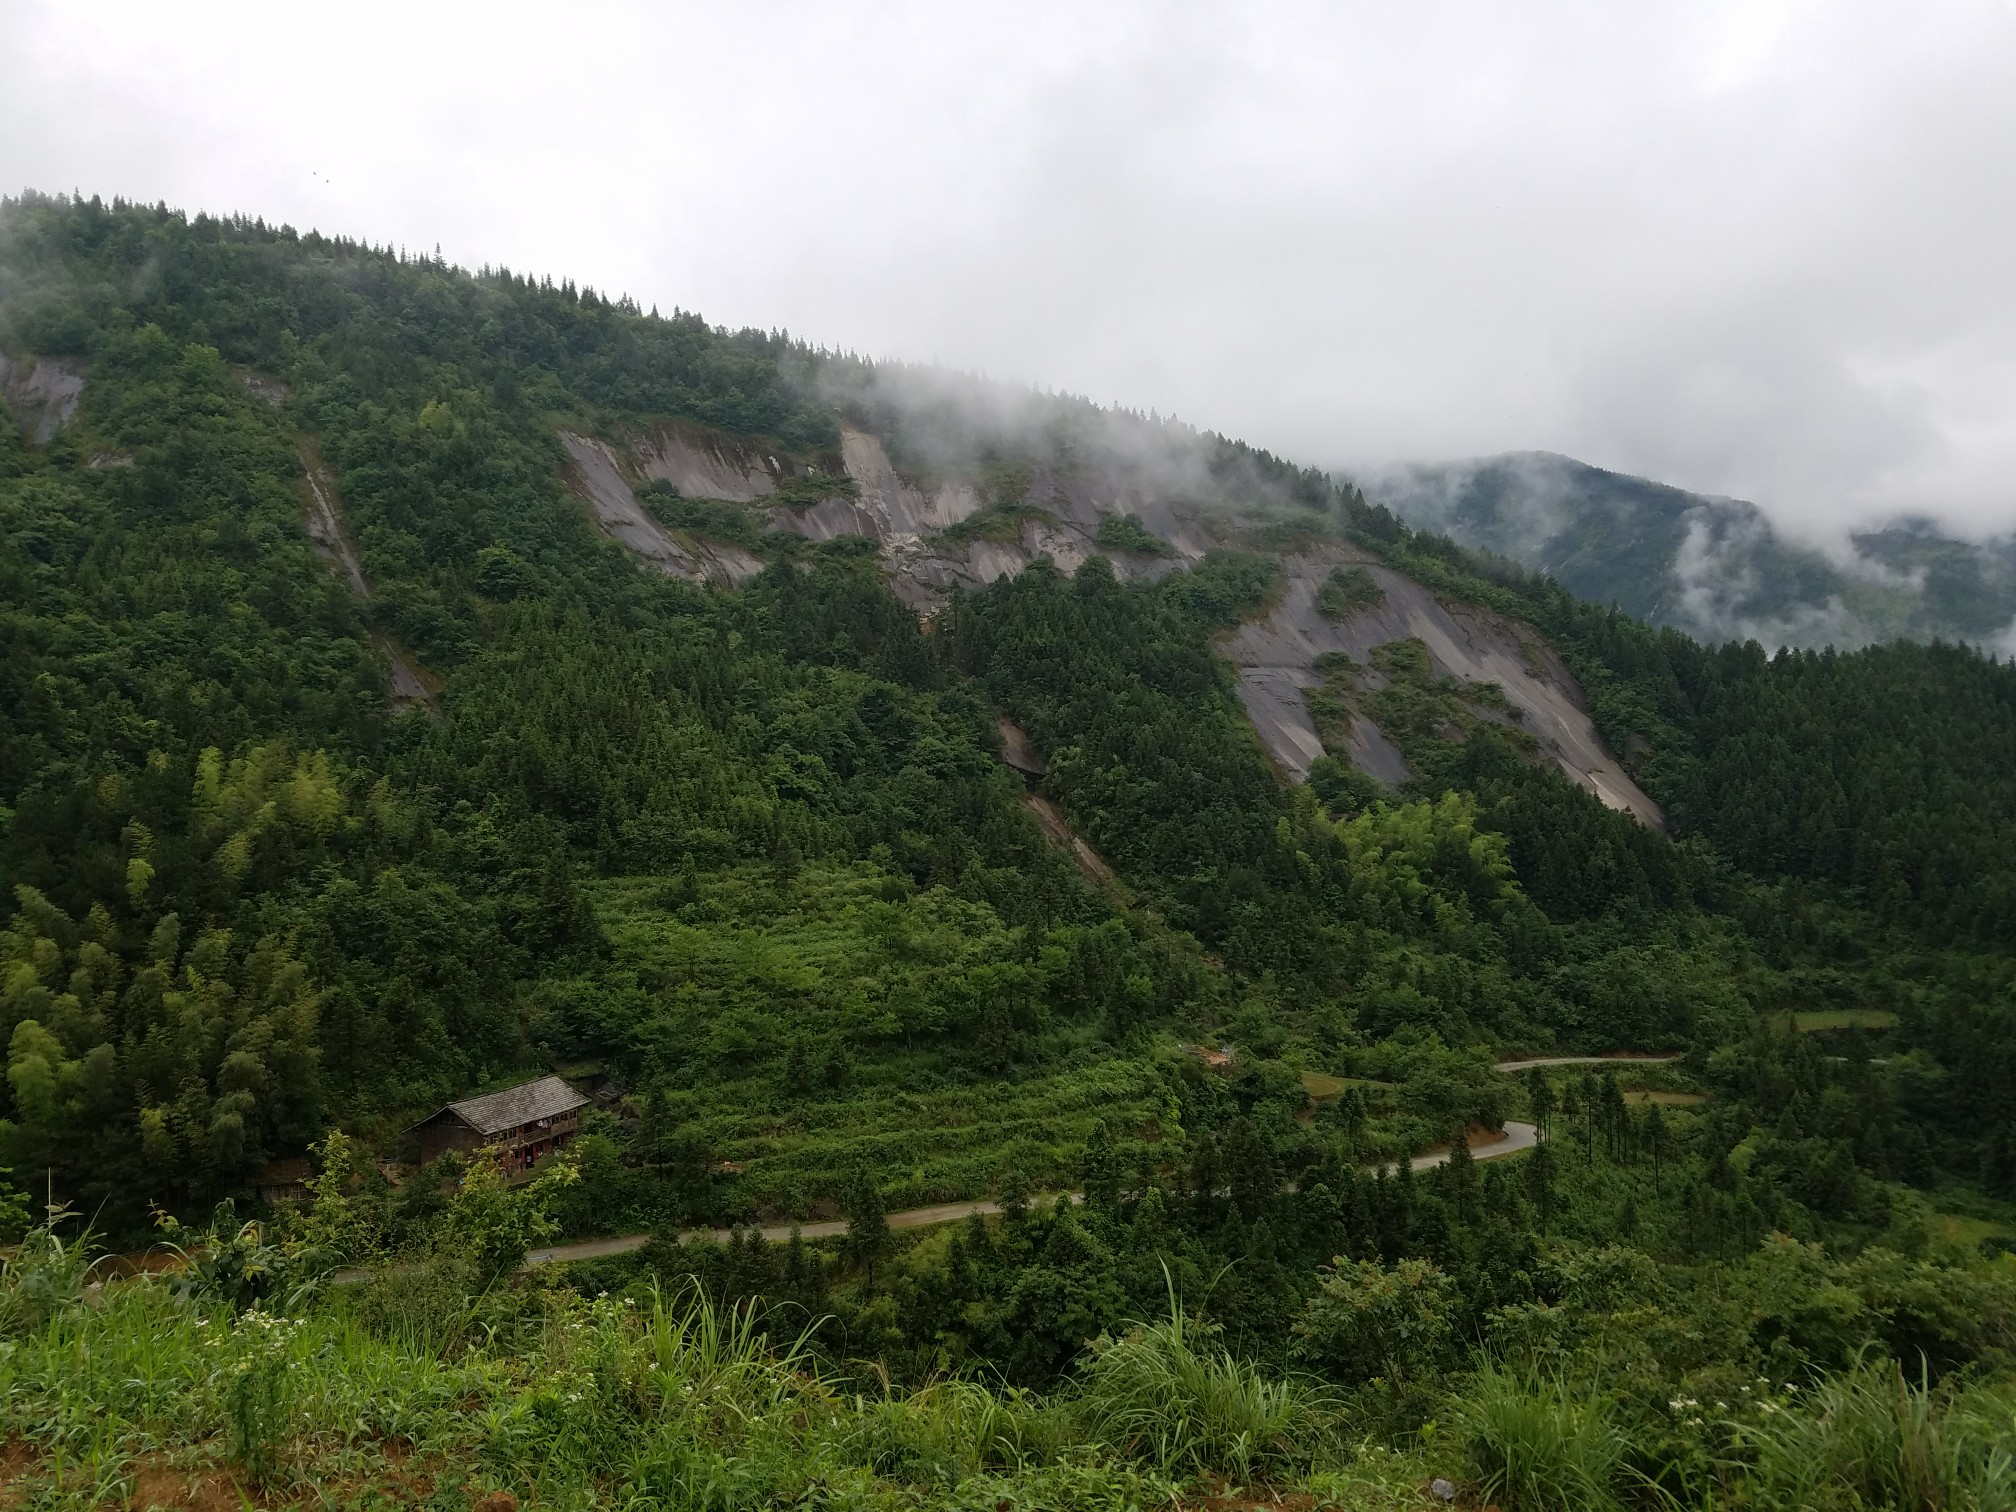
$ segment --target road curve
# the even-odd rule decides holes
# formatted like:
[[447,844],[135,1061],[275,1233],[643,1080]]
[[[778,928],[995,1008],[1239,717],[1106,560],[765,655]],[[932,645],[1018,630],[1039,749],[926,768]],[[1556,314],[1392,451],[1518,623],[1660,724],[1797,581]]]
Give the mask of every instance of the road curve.
[[[535,1248],[526,1256],[525,1266],[573,1262],[631,1253],[645,1245],[649,1235],[630,1235],[591,1239]],[[990,1200],[973,1200],[922,1207],[888,1215],[891,1229],[921,1228],[960,1220],[974,1214],[989,1216],[1001,1213],[1001,1205]],[[1502,1074],[1514,1074],[1535,1068],[1598,1065],[1616,1066],[1665,1064],[1682,1058],[1677,1055],[1647,1056],[1613,1054],[1604,1056],[1568,1056],[1535,1058],[1498,1062],[1493,1069]],[[1495,1159],[1531,1150],[1539,1135],[1534,1125],[1508,1119],[1501,1137],[1472,1148],[1473,1160]],[[795,1226],[797,1234],[806,1239],[840,1237],[849,1231],[846,1220],[824,1220]],[[691,1229],[679,1233],[682,1243],[708,1237],[723,1244],[733,1237],[735,1229]],[[753,1231],[772,1242],[788,1241],[795,1228],[788,1223],[757,1226]],[[1414,1156],[1409,1163],[1413,1171],[1429,1170],[1448,1162],[1449,1151]],[[1070,1201],[1082,1204],[1082,1194],[1071,1193]]]
[[[1532,1149],[1538,1141],[1538,1129],[1530,1123],[1506,1120],[1501,1137],[1470,1148],[1473,1159],[1479,1161],[1499,1158]],[[1413,1157],[1409,1163],[1412,1170],[1419,1171],[1431,1169],[1444,1164],[1451,1158],[1449,1150]]]
[[[588,1260],[633,1252],[648,1242],[646,1234],[582,1240],[529,1250],[524,1263],[525,1267]],[[962,1220],[973,1214],[998,1215],[1002,1207],[992,1200],[973,1200],[923,1207],[890,1214],[887,1220],[892,1229],[920,1228]],[[1537,1129],[1531,1124],[1508,1119],[1501,1137],[1472,1147],[1473,1158],[1478,1161],[1500,1158],[1532,1149],[1537,1141]],[[848,1233],[846,1220],[827,1220],[796,1225],[796,1232],[805,1239],[837,1237]],[[709,1237],[720,1244],[729,1241],[736,1231],[727,1229],[694,1229],[680,1232],[682,1243]],[[1451,1152],[1444,1151],[1411,1158],[1410,1169],[1423,1172],[1448,1162]],[[787,1241],[795,1229],[790,1223],[759,1226],[752,1231],[773,1242]],[[1070,1193],[1069,1200],[1075,1204],[1084,1202],[1082,1193]]]

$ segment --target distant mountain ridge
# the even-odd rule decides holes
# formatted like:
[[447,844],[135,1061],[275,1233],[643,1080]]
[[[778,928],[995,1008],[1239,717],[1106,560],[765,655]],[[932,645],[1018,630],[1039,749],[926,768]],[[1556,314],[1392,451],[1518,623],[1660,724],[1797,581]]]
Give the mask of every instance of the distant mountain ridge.
[[1523,452],[1437,464],[1411,464],[1360,478],[1364,493],[1410,523],[1551,575],[1579,597],[1619,605],[1626,613],[1709,640],[1756,639],[1767,645],[1854,647],[1894,639],[1963,641],[2005,651],[2016,643],[2016,539],[1975,543],[1950,538],[1928,521],[1909,521],[1851,537],[1855,555],[1846,563],[1782,537],[1755,504],[1688,491],[1544,452]]

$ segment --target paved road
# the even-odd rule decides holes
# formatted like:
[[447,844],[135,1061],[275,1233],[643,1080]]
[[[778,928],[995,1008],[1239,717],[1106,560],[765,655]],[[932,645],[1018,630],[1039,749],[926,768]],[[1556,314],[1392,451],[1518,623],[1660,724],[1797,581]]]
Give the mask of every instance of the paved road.
[[1497,1063],[1493,1069],[1504,1074],[1515,1074],[1529,1069],[1587,1065],[1627,1066],[1664,1064],[1682,1059],[1679,1055],[1650,1056],[1626,1055],[1574,1056],[1538,1058]]
[[[581,1241],[530,1250],[525,1263],[529,1266],[562,1261],[573,1261],[627,1253],[643,1246],[648,1236],[634,1235]],[[917,1228],[961,1220],[973,1213],[998,1214],[1001,1206],[991,1201],[966,1201],[930,1206],[887,1215],[891,1229]],[[797,1232],[805,1239],[837,1237],[848,1232],[847,1220],[825,1220],[797,1225]],[[727,1229],[694,1229],[680,1232],[682,1243],[708,1237],[725,1244],[735,1231]],[[787,1241],[794,1229],[789,1223],[762,1226],[754,1230],[767,1240]],[[1073,1203],[1082,1202],[1082,1194],[1071,1194]]]
[[[577,1241],[534,1249],[527,1254],[526,1266],[578,1261],[624,1254],[637,1250],[647,1242],[647,1235],[626,1235]],[[985,1199],[934,1205],[888,1215],[891,1229],[919,1228],[962,1220],[972,1214],[995,1215],[1001,1212],[999,1204]],[[1586,1065],[1652,1065],[1678,1060],[1678,1055],[1650,1056],[1609,1055],[1548,1057],[1501,1062],[1494,1067],[1500,1073],[1513,1074],[1537,1067],[1545,1068]],[[1532,1149],[1537,1141],[1537,1130],[1532,1124],[1507,1120],[1502,1137],[1471,1148],[1475,1160],[1496,1159]],[[848,1232],[846,1220],[827,1220],[798,1225],[798,1234],[807,1239],[838,1237]],[[717,1242],[728,1242],[733,1231],[725,1229],[696,1229],[681,1232],[682,1243],[709,1236]],[[1447,1151],[1412,1157],[1410,1167],[1417,1171],[1432,1169],[1447,1162]],[[793,1230],[790,1224],[771,1224],[756,1229],[767,1241],[787,1241]],[[1082,1203],[1082,1194],[1073,1193],[1070,1201]],[[362,1279],[346,1273],[338,1279]]]
[[[579,1241],[533,1249],[526,1257],[525,1266],[579,1261],[628,1253],[643,1247],[649,1236],[633,1235]],[[919,1228],[962,1220],[972,1214],[995,1215],[1003,1211],[998,1203],[986,1199],[928,1206],[887,1215],[891,1229]],[[1482,1161],[1530,1150],[1537,1141],[1537,1129],[1529,1123],[1507,1120],[1501,1137],[1472,1147],[1473,1158]],[[849,1231],[846,1220],[830,1220],[798,1225],[797,1232],[806,1239],[837,1237]],[[1416,1171],[1432,1169],[1449,1161],[1449,1151],[1414,1156],[1409,1165]],[[696,1229],[681,1232],[682,1243],[709,1236],[719,1243],[730,1240],[731,1229]],[[754,1230],[772,1242],[787,1241],[794,1229],[790,1224],[765,1225]],[[1069,1200],[1075,1204],[1083,1201],[1082,1194],[1072,1193]]]
[[[648,1238],[642,1234],[574,1242],[530,1250],[525,1263],[529,1266],[557,1262],[569,1262],[631,1252],[641,1247]],[[919,1208],[887,1215],[892,1230],[924,1227],[961,1220],[973,1213],[992,1215],[1001,1212],[999,1204],[991,1201],[966,1201]],[[847,1220],[826,1220],[797,1225],[797,1232],[805,1239],[837,1237],[849,1232]],[[694,1229],[680,1232],[682,1243],[710,1237],[717,1242],[727,1243],[735,1232],[728,1229]],[[789,1223],[760,1226],[753,1231],[776,1243],[788,1240],[794,1228]],[[1082,1202],[1082,1193],[1070,1195],[1074,1203]]]
[[[1470,1147],[1474,1160],[1494,1159],[1532,1149],[1537,1142],[1538,1132],[1534,1125],[1507,1119],[1501,1138]],[[1430,1169],[1446,1163],[1450,1157],[1450,1151],[1414,1156],[1410,1162],[1411,1169],[1418,1171]]]

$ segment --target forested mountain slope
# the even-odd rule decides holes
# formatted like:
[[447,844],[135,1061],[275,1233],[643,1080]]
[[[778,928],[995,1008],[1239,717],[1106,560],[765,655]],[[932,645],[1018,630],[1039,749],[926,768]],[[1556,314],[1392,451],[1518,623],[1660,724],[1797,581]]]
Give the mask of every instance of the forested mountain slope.
[[2016,618],[2016,542],[1954,540],[1928,521],[1906,521],[1855,533],[1838,559],[1783,537],[1753,504],[1697,494],[1546,453],[1519,453],[1458,462],[1393,468],[1361,480],[1371,494],[1411,524],[1550,574],[1580,596],[1708,641],[1758,639],[1768,646],[1853,647],[1901,638],[1957,640],[2006,650]]
[[[63,1091],[16,1118],[19,1158],[198,1195],[305,1141],[329,1118],[401,1113],[543,1054],[645,1056],[653,990],[629,980],[584,889],[595,876],[667,875],[683,899],[740,864],[868,868],[900,917],[942,892],[984,908],[1009,938],[1121,926],[1043,841],[995,756],[994,710],[1018,718],[1050,761],[1044,787],[1155,911],[1228,961],[1227,978],[1127,923],[1153,991],[1134,1017],[1203,1023],[1261,983],[1266,1012],[1385,1033],[1414,1014],[1382,1003],[1375,938],[1427,955],[1406,996],[1440,1032],[1602,1045],[1685,1041],[1709,1004],[1801,1006],[1743,920],[1757,890],[1832,884],[1838,909],[1990,941],[2008,921],[2010,674],[1968,652],[1897,649],[1815,659],[1712,651],[1579,607],[1543,582],[1494,585],[1324,478],[1183,427],[642,315],[593,295],[199,217],[42,200],[8,211],[6,343],[18,371],[60,374],[63,412],[8,433],[7,859],[20,961],[9,1031]],[[1413,884],[1478,917],[1476,943],[1448,949],[1365,901],[1382,887],[1348,837],[1269,773],[1233,692],[1254,712],[1292,708],[1299,742],[1265,741],[1346,820],[1375,795],[1363,772],[1475,805],[1481,858]],[[1094,1022],[1058,996],[1039,951],[1010,972],[1023,987],[918,1009],[950,1048],[987,1027],[985,1061]],[[813,1027],[753,1029],[724,1062],[752,1072],[791,1054],[874,1056],[880,1031]],[[1678,927],[1712,991],[1592,987]],[[1657,824],[1627,765],[1673,810],[1682,847],[1579,803],[1555,767]],[[1578,923],[1631,905],[1634,938],[1613,948]],[[1896,1007],[1878,962],[1854,1000]],[[1570,668],[1593,680],[1600,737]]]
[[[1977,1253],[2016,1233],[2016,671],[1953,645],[1768,656],[1756,644],[1699,645],[1406,526],[1344,485],[1219,437],[1073,400],[858,360],[545,282],[165,209],[29,197],[0,212],[0,334],[15,422],[0,426],[0,1036],[0,1164],[136,1240],[149,1214],[254,1200],[266,1162],[315,1150],[319,1199],[290,1232],[352,1259],[433,1253],[455,1298],[472,1255],[523,1254],[534,1201],[574,1232],[657,1230],[662,1241],[595,1284],[700,1275],[713,1295],[802,1302],[827,1361],[872,1359],[902,1380],[971,1367],[1041,1387],[1076,1378],[1087,1340],[1188,1296],[1244,1361],[1314,1370],[1365,1413],[1356,1434],[1412,1435],[1469,1368],[1465,1351],[1628,1385],[1657,1476],[1665,1400],[1758,1371],[1819,1381],[1883,1353],[1994,1376],[2016,1347],[2010,1266]],[[560,1185],[513,1197],[453,1170],[385,1179],[413,1118],[557,1066],[604,1091]],[[840,1208],[862,1236],[834,1253],[662,1243],[681,1224],[824,1216]],[[894,1246],[882,1210],[995,1191],[1004,1222]],[[1491,1068],[1511,1053],[1668,1051],[1671,1065],[1512,1079]],[[1377,1295],[1430,1310],[1417,1360],[1362,1332]],[[1530,1157],[1471,1165],[1510,1114],[1549,1130]],[[1668,1332],[1635,1353],[1602,1321],[1635,1296]],[[1366,1169],[1453,1144],[1459,1156],[1421,1182]],[[1307,1471],[1327,1433],[1303,1424],[1264,1462]],[[1690,1449],[1686,1498],[1732,1474],[1705,1437]],[[1832,1287],[1824,1325],[1785,1297]],[[1085,1211],[1026,1200],[1074,1186]]]
[[[881,371],[827,360],[811,381],[814,391],[877,419],[906,458],[908,475],[895,469],[882,438],[843,420],[838,456],[780,461],[774,445],[675,425],[617,426],[613,443],[561,430],[571,482],[607,533],[665,572],[731,587],[760,571],[763,556],[796,549],[789,537],[874,542],[891,590],[926,616],[944,608],[948,593],[1010,578],[1041,558],[1068,575],[1098,555],[1122,581],[1151,582],[1197,565],[1215,550],[1242,549],[1282,562],[1280,582],[1268,585],[1265,622],[1240,631],[1224,648],[1238,672],[1238,693],[1272,759],[1297,780],[1328,750],[1389,785],[1407,780],[1408,764],[1357,695],[1388,688],[1393,674],[1368,660],[1372,647],[1419,640],[1425,675],[1479,690],[1502,725],[1518,724],[1542,755],[1609,804],[1658,824],[1658,810],[1602,747],[1572,674],[1529,632],[1474,607],[1458,621],[1429,595],[1389,572],[1375,599],[1348,605],[1315,602],[1328,577],[1376,558],[1338,538],[1344,522],[1376,519],[1356,495],[1188,429],[1033,395],[1014,396],[945,376]],[[1348,655],[1366,686],[1326,700],[1335,671],[1317,669],[1324,656]]]

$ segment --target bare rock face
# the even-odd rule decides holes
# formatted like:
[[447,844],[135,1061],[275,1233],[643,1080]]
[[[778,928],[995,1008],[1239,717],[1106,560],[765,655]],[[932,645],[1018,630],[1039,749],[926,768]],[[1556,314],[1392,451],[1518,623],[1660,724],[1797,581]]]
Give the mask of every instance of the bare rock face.
[[856,485],[857,497],[852,501],[856,532],[885,542],[904,535],[919,536],[944,530],[975,514],[983,505],[976,488],[965,482],[943,482],[928,494],[897,474],[879,438],[849,425],[842,430],[842,458],[848,476]]
[[[895,471],[879,438],[850,426],[842,429],[842,459],[856,490],[853,498],[836,495],[808,508],[775,510],[772,525],[819,541],[857,534],[880,544],[895,592],[920,613],[933,613],[953,586],[976,587],[1016,574],[1044,555],[1068,576],[1093,554],[1107,554],[1122,579],[1156,578],[1202,557],[1210,547],[1208,535],[1171,505],[1123,479],[1040,467],[1033,469],[1025,496],[1010,507],[1021,512],[1004,540],[993,534],[945,535],[983,510],[984,500],[972,482],[942,481],[928,490]],[[1132,513],[1169,548],[1164,555],[1139,555],[1104,550],[1097,541],[1106,516]]]
[[[306,483],[304,524],[314,550],[324,563],[343,576],[350,588],[362,599],[370,599],[374,594],[349,533],[334,479],[306,441],[299,443]],[[386,634],[375,634],[371,642],[385,662],[389,703],[399,712],[417,708],[434,717],[440,717],[439,697],[444,685],[442,679]]]
[[356,552],[348,537],[336,500],[334,484],[320,464],[311,456],[303,455],[309,499],[305,522],[306,528],[317,553],[323,560],[343,573],[352,588],[360,597],[370,598],[371,590]]
[[253,395],[271,407],[278,409],[285,405],[291,395],[291,388],[284,380],[262,373],[248,371],[239,373],[240,380]]
[[[1154,578],[1201,557],[1211,544],[1200,528],[1161,501],[1121,481],[1035,470],[1023,514],[1008,540],[944,535],[984,507],[978,489],[966,480],[943,481],[927,488],[898,474],[877,437],[851,426],[843,428],[841,458],[854,488],[806,505],[770,505],[769,527],[819,542],[859,535],[880,545],[894,591],[922,615],[936,610],[954,586],[976,587],[1018,573],[1044,555],[1068,575],[1096,552],[1099,529],[1107,514],[1133,513],[1169,544],[1167,555],[1108,553],[1122,578]],[[784,464],[755,446],[677,426],[663,426],[618,445],[564,431],[558,436],[570,456],[569,481],[604,531],[658,569],[691,580],[737,585],[761,570],[761,561],[732,545],[680,538],[653,519],[637,499],[632,478],[662,478],[685,496],[764,506],[786,473]]]
[[657,569],[698,582],[702,575],[697,559],[674,539],[642,508],[608,444],[564,431],[558,436],[573,462],[569,478],[603,530]]
[[996,721],[1002,744],[1001,758],[1005,764],[1027,776],[1041,777],[1047,770],[1047,764],[1026,733],[1004,714],[996,714]]
[[[1540,636],[1486,610],[1448,604],[1357,548],[1337,543],[1284,557],[1285,588],[1268,613],[1221,640],[1220,651],[1239,669],[1238,695],[1283,776],[1300,781],[1326,749],[1306,697],[1325,680],[1315,664],[1324,653],[1343,653],[1363,665],[1374,647],[1412,638],[1424,643],[1436,675],[1500,686],[1506,719],[1531,736],[1541,754],[1609,805],[1660,827],[1664,816],[1603,747],[1572,675]],[[820,542],[853,535],[877,542],[892,590],[922,616],[936,612],[954,587],[973,588],[1016,574],[1046,555],[1067,576],[1095,554],[1105,555],[1121,579],[1150,580],[1192,565],[1216,544],[1203,510],[1155,492],[1122,468],[1033,467],[1020,499],[998,499],[989,530],[958,529],[987,508],[980,489],[969,480],[922,482],[897,472],[879,438],[850,425],[842,430],[841,458],[853,488],[808,505],[771,503],[768,525]],[[620,448],[563,431],[573,485],[606,531],[655,567],[692,580],[736,585],[760,569],[760,562],[735,548],[676,538],[643,511],[628,480],[639,475],[666,479],[688,496],[764,505],[788,469],[755,446],[665,426]],[[1353,718],[1342,751],[1359,769],[1392,786],[1408,778],[1405,756],[1372,720]],[[1334,568],[1362,564],[1383,592],[1382,599],[1336,621],[1316,608],[1316,595]],[[1163,547],[1155,553],[1115,552],[1098,544],[1103,525],[1114,515],[1132,515]],[[1366,667],[1367,686],[1381,686],[1379,674]]]
[[82,361],[76,358],[23,356],[17,359],[0,352],[0,393],[19,421],[23,432],[38,445],[44,445],[74,417],[85,381]]
[[389,700],[396,711],[416,709],[438,718],[441,712],[438,700],[443,684],[441,679],[423,666],[409,653],[388,637],[374,637],[374,643],[386,660]]
[[[1492,612],[1472,606],[1445,604],[1423,586],[1377,563],[1369,554],[1341,544],[1284,558],[1285,590],[1266,616],[1243,625],[1224,640],[1220,649],[1239,670],[1239,693],[1268,750],[1285,773],[1300,779],[1324,748],[1304,696],[1322,681],[1314,663],[1324,653],[1342,653],[1364,665],[1374,647],[1412,638],[1424,643],[1435,674],[1468,683],[1496,683],[1543,754],[1607,805],[1663,828],[1663,813],[1607,752],[1587,712],[1579,685],[1551,647],[1537,634]],[[1316,594],[1335,568],[1359,564],[1384,593],[1381,600],[1335,620],[1316,607]],[[1405,759],[1369,720],[1354,719],[1349,754],[1357,767],[1390,784],[1405,779]],[[1364,673],[1376,686],[1378,673]]]
[[630,448],[642,477],[666,481],[686,497],[719,499],[748,504],[772,492],[782,469],[776,458],[750,443],[714,436],[690,427],[667,423],[633,439]]
[[1037,819],[1048,837],[1067,851],[1083,878],[1097,886],[1110,889],[1117,886],[1116,874],[1110,865],[1080,836],[1072,830],[1067,819],[1055,803],[1039,794],[1032,792],[1024,794],[1024,805]]
[[650,515],[639,502],[616,452],[607,443],[562,431],[559,438],[571,457],[570,480],[604,531],[659,570],[696,583],[706,581],[737,585],[761,571],[762,563],[750,553],[724,543],[700,542],[689,548]]

